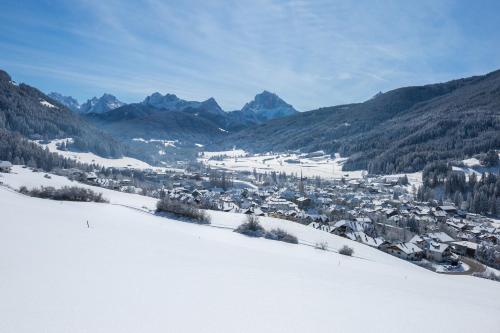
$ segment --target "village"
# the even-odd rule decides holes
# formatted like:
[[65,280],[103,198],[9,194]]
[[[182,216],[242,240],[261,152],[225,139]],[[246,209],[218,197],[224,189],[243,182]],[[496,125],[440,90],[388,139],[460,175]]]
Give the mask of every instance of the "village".
[[[292,223],[299,223],[356,241],[432,270],[443,273],[479,273],[484,270],[479,262],[498,268],[500,263],[495,247],[500,243],[500,226],[497,220],[484,216],[463,211],[450,202],[416,202],[416,186],[408,181],[407,176],[378,176],[364,175],[360,178],[323,179],[319,177],[305,177],[301,174],[267,173],[219,170],[200,163],[190,163],[182,169],[169,169],[95,168],[85,171],[78,169],[59,169],[55,173],[84,183],[124,192],[134,193],[159,198],[167,197],[181,203],[207,209],[261,216],[267,216],[288,220]],[[8,162],[0,162],[0,172],[9,172],[12,165]]]

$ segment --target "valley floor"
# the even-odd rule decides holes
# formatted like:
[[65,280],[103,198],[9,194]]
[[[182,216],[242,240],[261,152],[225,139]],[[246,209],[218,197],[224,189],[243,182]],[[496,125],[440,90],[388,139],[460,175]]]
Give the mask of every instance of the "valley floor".
[[[43,174],[16,167],[13,174],[2,174],[0,181],[11,188],[0,186],[0,332],[423,332],[498,332],[500,328],[500,283],[467,276],[453,276],[436,274],[361,244],[295,223],[270,218],[262,219],[265,229],[279,226],[296,235],[302,244],[296,245],[242,236],[230,230],[245,220],[243,215],[212,212],[212,224],[223,228],[201,226],[152,215],[155,199],[97,188],[111,204],[63,202],[28,197],[11,190],[23,185],[30,187],[44,185],[61,186],[72,182],[62,177],[43,178]],[[346,243],[354,249],[356,257],[347,257],[336,253],[317,250],[308,245],[325,240],[334,251]]]

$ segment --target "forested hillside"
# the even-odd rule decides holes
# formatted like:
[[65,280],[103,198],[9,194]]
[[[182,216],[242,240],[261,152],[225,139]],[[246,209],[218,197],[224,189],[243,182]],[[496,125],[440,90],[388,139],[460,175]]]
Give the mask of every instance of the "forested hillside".
[[[13,140],[20,138],[26,138],[32,140],[46,140],[60,138],[73,138],[74,142],[67,148],[82,151],[90,151],[102,156],[113,157],[121,156],[124,150],[123,146],[110,136],[100,131],[64,106],[31,86],[24,84],[17,85],[6,72],[0,70],[0,127],[4,137],[8,136]],[[7,156],[0,156],[0,159],[9,157]]]
[[276,120],[235,133],[224,142],[255,151],[298,149],[305,151],[324,150],[330,153],[338,152],[342,155],[351,157],[344,166],[345,170],[365,168],[374,173],[412,172],[422,169],[428,162],[436,160],[458,159],[500,148],[500,70],[486,75],[451,81],[446,83],[396,89],[379,95],[363,103],[337,106],[315,110]]
[[93,124],[119,138],[126,139],[138,138],[155,139],[185,140],[192,142],[207,142],[214,138],[225,136],[226,132],[222,128],[224,121],[219,115],[208,112],[202,108],[192,109],[189,108],[181,111],[168,111],[160,109],[147,105],[139,103],[134,103],[100,114],[90,114],[85,117]]

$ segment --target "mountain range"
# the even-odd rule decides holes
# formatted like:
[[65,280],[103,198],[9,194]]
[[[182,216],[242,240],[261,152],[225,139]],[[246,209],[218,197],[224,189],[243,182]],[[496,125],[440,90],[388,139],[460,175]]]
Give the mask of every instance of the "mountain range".
[[70,96],[65,96],[56,92],[52,92],[47,95],[53,99],[64,105],[74,112],[85,114],[90,113],[102,113],[110,111],[121,106],[126,105],[114,96],[110,94],[103,94],[100,98],[94,97],[88,100],[84,103],[80,105],[78,101],[74,98]]
[[90,151],[102,156],[113,157],[118,157],[128,152],[125,146],[108,134],[103,132],[56,100],[46,95],[37,89],[25,84],[16,85],[5,71],[0,70],[0,159],[13,160],[17,158],[16,162],[30,163],[34,166],[49,168],[67,166],[71,164],[67,161],[50,154],[36,145],[31,141],[40,140],[48,140],[66,138],[73,138],[73,143],[68,145],[68,149],[80,151]]
[[[264,91],[238,111],[226,112],[221,108],[214,98],[210,98],[204,101],[190,101],[182,99],[173,94],[167,94],[163,95],[157,92],[145,98],[142,102],[126,104],[103,112],[89,112],[79,111],[85,118],[96,126],[124,140],[130,140],[136,138],[178,140],[192,144],[194,143],[205,144],[213,143],[215,139],[225,137],[228,133],[252,126],[269,120],[288,116],[299,112],[275,94]],[[104,104],[102,100],[104,96],[111,96],[106,93],[95,105]]]
[[463,159],[475,154],[500,148],[500,70],[485,75],[471,77],[442,83],[400,88],[377,95],[366,102],[323,108],[269,121],[234,133],[218,143],[227,147],[235,146],[258,152],[294,150],[310,151],[323,150],[328,153],[338,153],[349,158],[344,165],[344,170],[367,169],[373,173],[412,172],[422,170],[427,163],[437,160]]
[[[487,151],[500,149],[500,71],[442,83],[400,88],[376,95],[365,102],[327,107],[305,112],[298,112],[275,94],[265,91],[257,95],[240,110],[225,113],[213,97],[201,102],[184,100],[172,94],[155,93],[136,103],[125,104],[108,94],[92,99],[81,105],[73,98],[54,93],[47,95],[25,84],[16,85],[3,70],[0,74],[0,135],[11,135],[9,142],[16,142],[12,136],[32,139],[49,139],[71,137],[75,139],[70,149],[93,152],[106,156],[119,156],[125,152],[149,161],[158,161],[159,145],[146,148],[137,142],[156,140],[177,140],[176,148],[191,150],[194,156],[201,143],[207,149],[218,150],[236,147],[254,152],[298,150],[305,152],[321,150],[327,153],[339,153],[347,158],[343,170],[367,169],[373,173],[396,173],[422,170],[428,163],[438,160],[461,160]],[[11,146],[0,147],[0,158],[8,159],[16,148]]]

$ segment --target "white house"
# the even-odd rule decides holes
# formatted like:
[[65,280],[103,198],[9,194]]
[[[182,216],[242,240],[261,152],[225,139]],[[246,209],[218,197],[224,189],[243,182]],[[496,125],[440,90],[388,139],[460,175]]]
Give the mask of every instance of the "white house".
[[406,243],[400,242],[402,243],[394,243],[384,244],[379,247],[381,250],[405,260],[419,260],[423,257],[424,251],[415,244],[413,243]]
[[451,249],[450,245],[442,243],[440,243],[432,241],[428,243],[425,249],[425,254],[427,259],[439,262],[447,261],[452,256]]
[[0,161],[0,172],[9,173],[10,173],[12,167],[12,163],[8,161]]

